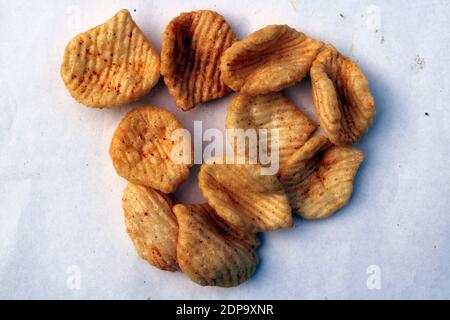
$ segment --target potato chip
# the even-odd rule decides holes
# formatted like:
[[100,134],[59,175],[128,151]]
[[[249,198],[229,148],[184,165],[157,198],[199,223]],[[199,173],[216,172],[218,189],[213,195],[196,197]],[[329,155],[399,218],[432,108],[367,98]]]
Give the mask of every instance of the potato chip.
[[175,271],[179,270],[177,259],[176,247],[178,234],[178,226],[176,218],[172,211],[172,202],[170,197],[150,188],[130,183],[124,191],[122,202],[125,215],[125,221],[128,233],[139,255],[153,265],[160,269],[170,271]]
[[186,205],[178,204],[173,209],[178,221],[179,229],[177,247],[177,256],[180,268],[191,280],[203,286],[212,286],[231,287],[239,285],[248,279],[255,271],[258,261],[254,244],[256,236],[249,242],[248,238],[242,238],[234,232],[230,232],[230,228],[214,211],[208,204],[196,205]]
[[172,133],[176,130],[181,128],[181,124],[173,114],[166,110],[150,106],[137,108],[128,113],[122,120],[115,132],[110,147],[110,155],[114,166],[118,174],[131,182],[147,186],[166,193],[171,193],[176,189],[178,185],[188,178],[190,165],[182,163],[174,162],[172,158],[172,149],[181,141],[173,140]]
[[364,153],[356,148],[345,146],[336,146],[331,144],[326,137],[317,136],[312,138],[290,158],[281,174],[280,179],[286,190],[292,207],[301,217],[308,219],[320,219],[328,217],[341,208],[348,202],[351,196],[353,188],[353,180],[360,165],[364,158]]
[[199,185],[201,190],[209,205],[215,209],[218,215],[228,223],[238,229],[253,232],[267,231],[290,227],[292,226],[292,220],[291,209],[285,192],[281,184],[275,175],[261,175],[261,166],[256,164],[225,164],[222,158],[217,160],[224,163],[222,164],[214,163],[215,159],[212,159],[202,165],[199,174]]
[[95,108],[104,108],[120,106],[136,100],[150,91],[157,83],[160,77],[160,59],[156,50],[136,24],[127,10],[121,10],[112,18],[103,24],[78,35],[67,44],[61,68],[61,75],[68,90],[77,101],[87,106]]
[[236,35],[222,16],[216,12],[205,10],[200,10],[182,14],[171,21],[164,32],[162,44],[161,65],[161,72],[171,95],[175,97],[177,106],[184,111],[190,110],[200,103],[222,97],[231,91],[222,81],[219,66],[220,58],[225,49],[231,46],[237,39]]
[[351,144],[357,141],[360,137],[366,133],[372,122],[375,112],[375,105],[374,100],[369,88],[368,82],[358,65],[342,55],[333,47],[333,46],[329,45],[317,56],[311,69],[311,74],[313,93],[313,98],[316,108],[317,116],[326,135],[336,145]]
[[252,95],[256,95],[279,91],[293,85],[304,78],[307,74],[313,61],[324,44],[320,41],[314,40],[286,25],[269,25],[253,33],[243,40],[237,42],[227,50],[222,57],[220,68],[222,72],[223,81],[234,90]]
[[[294,105],[282,93],[271,93],[266,95],[252,96],[241,94],[237,95],[228,109],[226,121],[226,129],[257,129],[255,130],[265,129],[269,130],[267,137],[267,151],[271,153],[272,138],[278,138],[279,158],[279,165],[281,169],[287,160],[292,154],[296,150],[301,147],[316,129],[315,125]],[[279,129],[278,137],[270,134],[270,129]],[[245,147],[248,149],[250,145],[247,140]],[[231,141],[236,145],[236,138]]]

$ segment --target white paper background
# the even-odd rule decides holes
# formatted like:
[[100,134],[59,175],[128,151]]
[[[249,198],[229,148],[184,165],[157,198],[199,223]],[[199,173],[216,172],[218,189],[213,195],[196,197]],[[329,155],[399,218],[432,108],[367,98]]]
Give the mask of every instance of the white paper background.
[[[316,298],[320,299],[349,298],[450,298],[450,169],[450,1],[247,1],[243,0],[213,1],[1,1],[0,7],[0,298],[129,298],[138,299],[181,298],[227,299],[236,298]],[[125,231],[120,198],[126,181],[116,176],[107,152],[113,131],[121,118],[131,107],[108,110],[92,110],[79,105],[70,97],[58,73],[65,44],[75,35],[106,20],[121,8],[128,8],[139,25],[159,50],[163,30],[169,20],[183,11],[210,8],[223,14],[241,38],[267,24],[286,23],[312,36],[333,43],[340,51],[358,61],[369,79],[377,104],[377,114],[373,127],[358,145],[368,155],[358,174],[351,203],[332,218],[318,222],[306,222],[296,219],[295,229],[264,234],[260,251],[261,263],[252,280],[236,288],[228,289],[198,287],[181,273],[162,272],[150,266],[138,257]],[[175,111],[187,128],[192,129],[193,120],[203,120],[204,126],[223,129],[226,110],[232,96],[200,107],[189,113],[178,112],[162,81],[151,94],[132,106],[150,103]],[[296,103],[313,115],[309,79],[286,92]],[[184,202],[202,201],[195,179],[198,170],[192,170],[192,181],[183,185],[177,194]],[[381,290],[367,289],[367,267],[377,265],[381,271]],[[78,268],[81,276],[81,289],[71,290],[67,285],[68,277]]]

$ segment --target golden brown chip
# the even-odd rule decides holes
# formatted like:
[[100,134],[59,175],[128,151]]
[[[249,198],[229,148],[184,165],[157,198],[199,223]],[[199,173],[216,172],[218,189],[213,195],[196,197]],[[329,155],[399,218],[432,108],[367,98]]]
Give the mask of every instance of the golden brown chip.
[[[266,95],[252,96],[241,94],[235,97],[228,111],[226,121],[226,129],[254,129],[258,130],[263,129],[268,129],[267,148],[268,152],[271,152],[272,139],[278,138],[279,158],[279,165],[281,169],[287,160],[292,154],[296,150],[301,147],[315,130],[315,126],[306,116],[281,93],[271,93]],[[278,129],[278,137],[270,134],[270,129]],[[236,147],[237,142],[234,138],[232,141]],[[249,148],[249,144],[247,141],[244,147]]]
[[175,271],[179,270],[177,259],[176,248],[178,233],[178,227],[176,218],[172,211],[172,202],[169,196],[160,193],[150,188],[130,183],[124,191],[122,202],[125,215],[125,221],[128,233],[139,255],[153,265],[160,269],[170,271]]
[[333,143],[339,145],[355,143],[360,137],[366,133],[372,122],[375,112],[375,104],[366,78],[358,65],[342,55],[332,46],[329,45],[317,56],[311,69],[311,74],[313,93],[313,98],[316,108],[317,116],[326,135]]
[[156,50],[136,24],[127,10],[121,10],[112,18],[103,24],[78,35],[67,44],[61,68],[61,75],[68,90],[77,101],[89,107],[100,108],[120,106],[136,100],[150,91],[158,82],[160,75],[160,59]]
[[275,175],[265,175],[261,174],[261,166],[254,164],[216,164],[212,158],[208,163],[202,164],[199,175],[199,185],[202,192],[207,201],[226,222],[238,229],[253,232],[267,231],[290,227],[292,226],[292,220],[291,209],[285,192],[281,184]]
[[222,97],[231,90],[222,82],[219,66],[220,58],[225,49],[231,46],[237,39],[236,35],[221,15],[212,11],[202,10],[182,14],[172,20],[166,28],[163,36],[161,60],[161,72],[171,95],[175,97],[177,106],[184,111],[191,109],[200,103]]
[[188,177],[190,165],[176,162],[172,160],[172,150],[181,141],[177,140],[173,140],[172,133],[176,130],[181,128],[181,124],[173,114],[166,110],[151,106],[137,108],[128,113],[122,120],[115,132],[110,147],[110,155],[114,166],[118,174],[131,182],[147,186],[161,191],[165,193],[171,193]]
[[179,229],[177,247],[177,256],[180,268],[193,281],[203,286],[213,286],[230,287],[239,285],[248,279],[254,273],[258,260],[255,249],[258,244],[255,234],[247,238],[242,238],[229,227],[214,211],[208,204],[196,205],[178,205],[174,206],[173,210],[178,220]]
[[326,137],[316,136],[307,141],[305,145],[300,149],[290,158],[281,174],[280,179],[286,190],[293,210],[306,219],[320,219],[328,217],[346,204],[349,200],[351,196],[353,188],[353,180],[360,165],[364,158],[364,153],[356,148],[344,146],[333,146]]
[[265,94],[271,92],[276,92],[288,87],[303,79],[308,73],[312,63],[323,45],[321,41],[314,40],[286,25],[269,25],[253,33],[243,40],[237,42],[226,51],[222,57],[220,68],[222,72],[223,81],[234,90],[253,95]]

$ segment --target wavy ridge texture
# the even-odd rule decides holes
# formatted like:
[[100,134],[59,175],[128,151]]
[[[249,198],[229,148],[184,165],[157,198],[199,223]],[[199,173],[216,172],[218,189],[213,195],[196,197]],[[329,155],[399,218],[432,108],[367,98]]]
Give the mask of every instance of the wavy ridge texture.
[[140,256],[156,267],[162,270],[175,271],[179,270],[176,253],[176,248],[178,232],[178,227],[176,218],[172,211],[172,202],[170,198],[150,188],[130,183],[124,191],[122,201],[125,217],[125,222],[128,233],[134,244],[136,249]]
[[236,43],[223,54],[220,67],[225,83],[234,90],[252,95],[256,95],[279,91],[290,86],[303,79],[309,71],[312,63],[322,47],[323,43],[308,37],[304,34],[286,25],[269,25],[253,33],[246,38]]
[[298,214],[307,219],[320,219],[328,217],[341,208],[349,201],[353,190],[353,181],[359,167],[364,158],[364,153],[356,148],[345,146],[336,146],[331,144],[326,137],[317,136],[312,138],[300,149],[294,154],[288,162],[286,168],[281,172],[280,179],[284,186],[292,207]]
[[103,24],[78,35],[67,44],[61,67],[61,75],[68,90],[77,101],[87,106],[95,108],[104,108],[120,106],[136,100],[150,91],[157,83],[160,77],[160,59],[156,50],[132,19],[130,13],[126,10],[121,10],[112,18]]
[[311,74],[313,93],[313,98],[316,108],[316,113],[321,125],[330,141],[337,145],[353,144],[366,133],[371,125],[375,112],[375,102],[370,90],[368,82],[358,65],[342,55],[333,47],[333,46],[329,45],[317,56],[311,69]]
[[191,109],[200,103],[219,98],[230,92],[229,88],[222,81],[219,63],[223,52],[237,40],[236,35],[222,16],[216,12],[205,10],[200,10],[182,14],[171,21],[166,28],[163,36],[161,57],[162,61],[161,72],[171,95],[175,97],[177,106],[184,111]]
[[173,210],[177,218],[179,226],[179,231],[177,247],[177,256],[181,270],[195,282],[203,286],[214,286],[229,287],[236,286],[249,279],[256,269],[258,258],[254,248],[260,243],[256,240],[251,241],[241,237],[233,231],[230,232],[230,228],[223,220],[219,218],[211,207],[207,204],[197,205],[180,205],[174,206]]

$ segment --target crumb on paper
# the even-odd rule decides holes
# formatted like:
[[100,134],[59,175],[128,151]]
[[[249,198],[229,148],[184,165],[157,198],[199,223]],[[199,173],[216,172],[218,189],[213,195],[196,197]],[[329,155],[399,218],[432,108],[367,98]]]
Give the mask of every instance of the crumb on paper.
[[289,0],[291,5],[295,12],[297,12],[297,0]]

